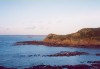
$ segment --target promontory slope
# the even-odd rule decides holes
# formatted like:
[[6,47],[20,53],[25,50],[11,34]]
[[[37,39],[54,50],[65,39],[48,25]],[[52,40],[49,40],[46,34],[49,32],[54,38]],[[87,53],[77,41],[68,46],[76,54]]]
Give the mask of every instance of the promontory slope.
[[95,47],[100,47],[100,28],[84,28],[80,30],[75,33],[64,35],[62,35],[50,34],[42,41],[48,43],[53,43],[58,45],[61,44],[59,45],[64,45],[77,46],[95,46],[93,47],[97,46]]

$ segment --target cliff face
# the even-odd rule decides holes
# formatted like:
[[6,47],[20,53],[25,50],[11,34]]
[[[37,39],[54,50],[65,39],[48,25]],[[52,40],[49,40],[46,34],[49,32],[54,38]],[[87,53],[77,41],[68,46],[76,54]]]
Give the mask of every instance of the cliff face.
[[42,41],[46,42],[59,44],[70,45],[76,46],[77,45],[91,46],[96,46],[94,45],[100,46],[100,28],[84,28],[80,30],[75,33],[70,34],[66,35],[62,35],[50,34]]

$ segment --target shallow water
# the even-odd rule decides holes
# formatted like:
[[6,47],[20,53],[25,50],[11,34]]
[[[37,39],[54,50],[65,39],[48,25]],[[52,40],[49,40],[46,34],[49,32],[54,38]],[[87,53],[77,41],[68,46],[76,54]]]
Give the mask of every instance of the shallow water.
[[[9,36],[0,36],[0,66],[11,67],[22,68],[34,66],[39,65],[70,65],[83,64],[87,64],[87,61],[100,61],[100,56],[97,56],[94,54],[99,53],[100,53],[100,49],[86,48],[82,48],[66,47],[50,47],[42,45],[24,45],[14,46],[13,44],[18,41],[23,41],[38,40],[42,40],[47,36],[36,36],[38,35],[30,36],[28,35],[24,36],[26,35],[16,36],[11,35]],[[65,51],[74,52],[74,51],[85,52],[89,53],[89,55],[82,55],[72,56],[66,57],[68,56],[51,57],[46,56],[46,57],[42,55],[46,55],[53,54],[61,52],[61,51]]]

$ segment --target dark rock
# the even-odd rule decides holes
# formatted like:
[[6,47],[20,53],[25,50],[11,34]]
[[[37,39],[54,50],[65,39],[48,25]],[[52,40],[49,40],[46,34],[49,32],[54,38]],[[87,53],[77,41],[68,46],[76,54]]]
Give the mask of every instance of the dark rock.
[[55,56],[70,56],[83,55],[87,55],[89,53],[83,52],[77,52],[79,51],[71,52],[62,51],[59,53],[49,55],[45,55],[50,57]]
[[0,66],[0,69],[18,69],[16,68],[11,68]]
[[100,63],[100,61],[87,61],[87,63]]
[[100,56],[100,53],[97,53],[96,56]]

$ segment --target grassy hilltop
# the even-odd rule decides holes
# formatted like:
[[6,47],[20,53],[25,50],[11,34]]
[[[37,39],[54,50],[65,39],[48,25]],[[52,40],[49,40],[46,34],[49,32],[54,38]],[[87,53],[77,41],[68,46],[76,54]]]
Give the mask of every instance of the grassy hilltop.
[[81,45],[84,46],[100,46],[100,28],[84,28],[80,30],[75,33],[64,35],[62,35],[50,34],[42,41],[46,42],[60,44],[68,45],[77,46]]

